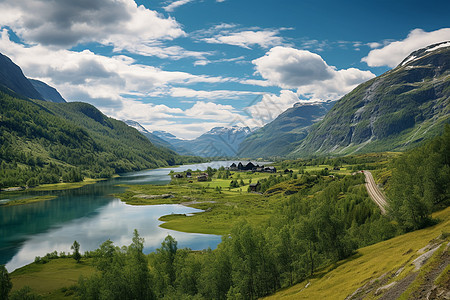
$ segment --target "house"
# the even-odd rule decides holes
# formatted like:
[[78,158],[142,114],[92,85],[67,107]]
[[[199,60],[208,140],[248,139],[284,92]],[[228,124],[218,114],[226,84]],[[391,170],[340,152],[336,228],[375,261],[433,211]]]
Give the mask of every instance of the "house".
[[253,168],[257,167],[251,162],[249,162],[244,168],[244,170],[250,171],[254,169]]
[[276,173],[276,168],[271,166],[270,167],[266,167],[264,168],[264,172],[275,173]]
[[249,192],[257,192],[260,188],[261,185],[260,182],[256,182],[258,183],[250,183],[249,188]]
[[208,175],[206,174],[202,174],[198,176],[197,177],[197,181],[201,182],[202,181],[208,181]]

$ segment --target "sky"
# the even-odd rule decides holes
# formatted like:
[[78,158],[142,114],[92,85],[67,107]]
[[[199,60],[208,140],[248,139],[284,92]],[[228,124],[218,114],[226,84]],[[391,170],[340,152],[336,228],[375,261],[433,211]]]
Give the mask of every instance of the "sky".
[[337,100],[360,84],[395,67],[413,51],[438,42],[450,40],[450,1],[383,0],[355,1],[315,0],[38,0],[0,0],[0,52],[9,57],[20,66],[27,77],[41,80],[56,88],[67,101],[83,101],[94,105],[107,115],[116,119],[137,121],[150,131],[160,130],[167,131],[183,139],[192,139],[215,127],[246,126],[256,128],[268,123],[296,102]]

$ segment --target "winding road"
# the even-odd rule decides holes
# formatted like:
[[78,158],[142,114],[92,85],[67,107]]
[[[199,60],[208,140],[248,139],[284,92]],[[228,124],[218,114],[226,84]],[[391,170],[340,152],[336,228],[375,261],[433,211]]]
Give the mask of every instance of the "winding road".
[[368,193],[371,198],[379,207],[383,215],[386,213],[386,208],[388,204],[384,195],[380,190],[376,184],[372,175],[370,171],[364,170],[363,172],[365,176],[366,186]]

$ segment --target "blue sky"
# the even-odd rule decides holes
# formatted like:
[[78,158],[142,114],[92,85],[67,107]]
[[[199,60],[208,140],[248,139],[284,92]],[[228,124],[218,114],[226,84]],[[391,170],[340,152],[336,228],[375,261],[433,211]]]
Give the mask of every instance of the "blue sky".
[[174,1],[134,0],[1,0],[0,5],[0,52],[8,56],[22,68],[26,76],[39,79],[57,88],[68,101],[83,101],[93,104],[106,114],[115,118],[136,120],[150,130],[165,130],[183,138],[194,138],[213,127],[237,125],[255,127],[264,125],[298,101],[321,101],[340,98],[361,83],[383,73],[398,64],[412,51],[433,43],[450,40],[449,1],[380,1],[208,0],[180,0]]

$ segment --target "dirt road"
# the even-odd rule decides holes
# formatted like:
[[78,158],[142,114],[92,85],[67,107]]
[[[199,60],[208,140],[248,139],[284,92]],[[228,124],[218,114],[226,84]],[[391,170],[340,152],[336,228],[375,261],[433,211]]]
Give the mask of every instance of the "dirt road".
[[388,205],[385,197],[376,184],[371,173],[371,172],[364,170],[363,172],[365,176],[366,186],[368,193],[371,198],[379,207],[383,215],[386,213],[386,208]]

